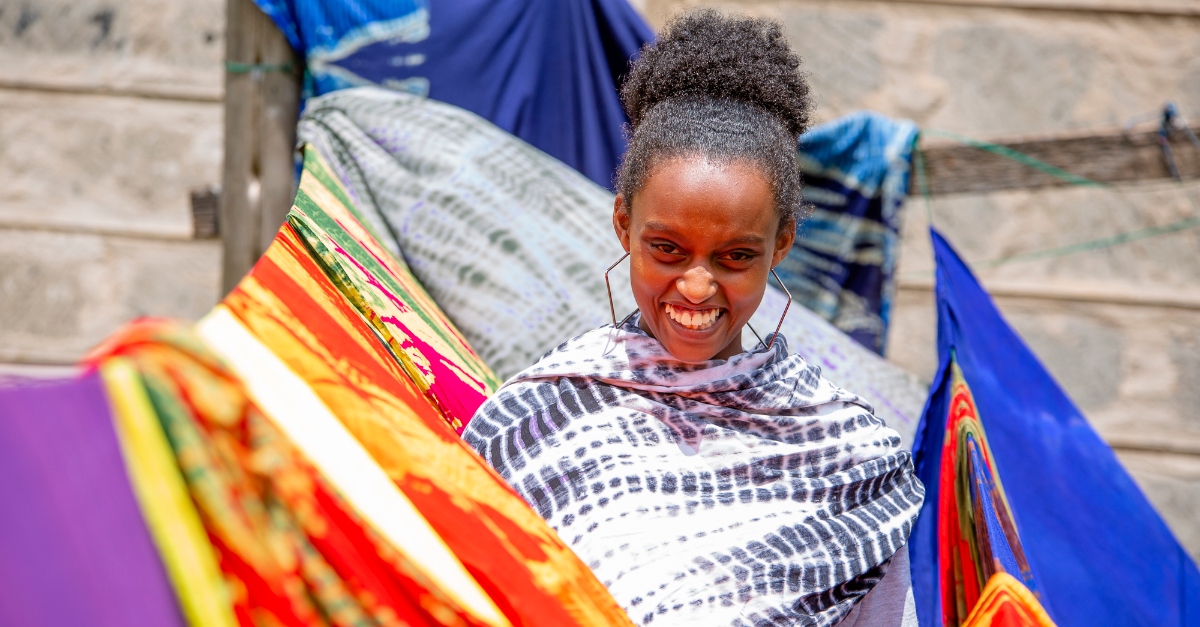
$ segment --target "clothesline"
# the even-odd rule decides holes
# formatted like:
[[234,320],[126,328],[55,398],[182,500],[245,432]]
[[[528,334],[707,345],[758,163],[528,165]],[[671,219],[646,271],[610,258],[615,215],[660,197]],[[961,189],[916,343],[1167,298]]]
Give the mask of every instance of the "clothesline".
[[[970,264],[975,269],[991,269],[1012,263],[1057,258],[1083,252],[1102,249],[1144,239],[1175,233],[1200,226],[1200,213],[1163,225],[1126,231],[1115,235],[1053,248],[1026,252]],[[1018,162],[1060,179],[1074,186],[1112,189],[1111,185],[1070,173],[1031,156],[1001,145],[938,129],[925,129],[920,133],[950,139]],[[929,190],[925,159],[918,143],[919,139],[914,140],[913,159],[918,189],[924,201],[928,224],[933,225],[932,199]],[[904,278],[924,278],[931,275],[933,271],[918,271],[904,274]]]

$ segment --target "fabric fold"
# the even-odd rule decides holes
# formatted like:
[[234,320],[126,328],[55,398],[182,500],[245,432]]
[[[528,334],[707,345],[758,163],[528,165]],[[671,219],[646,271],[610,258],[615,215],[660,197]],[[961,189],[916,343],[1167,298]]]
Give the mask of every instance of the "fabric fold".
[[[337,281],[331,269],[360,264],[358,254],[375,249],[351,214],[341,213],[335,225],[347,233],[359,233],[365,244],[360,248],[341,247],[338,266],[322,262],[296,227],[301,213],[298,206],[262,259],[220,305],[299,379],[366,451],[421,514],[513,625],[627,625],[629,620],[600,583],[526,503],[513,493],[462,441],[442,413],[412,377],[391,343],[385,341],[370,317],[372,310],[346,296],[346,289],[355,285]],[[304,164],[305,216],[320,215],[338,192],[322,161],[314,156]],[[411,327],[429,347],[440,341],[427,335],[444,320],[436,307],[428,307],[422,295],[397,292],[398,301],[411,308],[406,315],[424,325]],[[321,186],[334,186],[330,194],[319,191]]]
[[89,355],[89,362],[104,371],[114,361],[132,364],[172,450],[174,461],[187,484],[188,494],[201,518],[226,583],[224,600],[240,625],[340,625],[387,624],[400,620],[412,625],[504,625],[508,622],[468,606],[470,587],[447,591],[445,586],[460,584],[451,578],[430,576],[454,564],[417,560],[431,556],[427,546],[416,552],[393,545],[396,532],[385,538],[360,512],[361,502],[350,502],[250,398],[243,383],[198,335],[182,324],[142,319],[117,332]]
[[104,361],[97,370],[103,380],[112,406],[116,431],[123,450],[125,463],[143,514],[171,580],[184,615],[192,627],[233,627],[238,624],[229,601],[229,593],[202,520],[191,500],[185,480],[176,464],[173,452],[135,367],[128,359],[119,357]]

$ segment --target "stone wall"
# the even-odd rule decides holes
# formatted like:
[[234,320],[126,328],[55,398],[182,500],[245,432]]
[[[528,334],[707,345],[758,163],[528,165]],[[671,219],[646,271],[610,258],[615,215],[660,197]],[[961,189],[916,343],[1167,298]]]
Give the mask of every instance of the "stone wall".
[[222,153],[222,122],[224,1],[218,0],[0,0],[0,181],[0,356],[0,362],[33,366],[69,363],[130,318],[145,315],[195,318],[206,312],[218,299],[220,247],[216,240],[193,240],[188,190],[218,183]]
[[[780,19],[805,62],[819,100],[818,122],[864,107],[915,121],[923,128],[938,128],[983,138],[1114,128],[1171,100],[1200,123],[1200,0],[1146,0],[1126,3],[1101,0],[933,0],[911,1],[809,0],[709,2],[697,0],[645,0],[641,8],[656,27],[677,10],[700,5]],[[1009,264],[979,272],[1006,317],[1111,444],[1194,557],[1200,557],[1200,388],[1200,228],[1050,260]],[[1025,252],[1055,248],[1200,215],[1200,183],[1158,181],[1099,190],[1078,188],[935,197],[929,210],[935,224],[969,262],[985,262]],[[900,283],[888,349],[888,358],[928,380],[936,366],[931,254],[926,207],[914,198],[907,210],[899,272]]]

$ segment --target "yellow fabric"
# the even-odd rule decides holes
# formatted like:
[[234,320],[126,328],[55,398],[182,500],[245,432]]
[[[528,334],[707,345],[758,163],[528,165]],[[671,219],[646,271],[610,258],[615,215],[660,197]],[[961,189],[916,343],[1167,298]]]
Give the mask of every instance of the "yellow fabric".
[[344,427],[315,393],[254,336],[221,304],[197,324],[197,330],[213,350],[227,361],[233,371],[241,378],[254,401],[321,472],[355,510],[398,550],[402,552],[463,609],[485,625],[508,626],[508,621],[420,513],[360,444]]
[[173,453],[135,368],[127,359],[119,357],[105,361],[99,368],[112,408],[117,436],[139,505],[164,564],[185,618],[192,627],[238,627],[215,553],[177,465]]

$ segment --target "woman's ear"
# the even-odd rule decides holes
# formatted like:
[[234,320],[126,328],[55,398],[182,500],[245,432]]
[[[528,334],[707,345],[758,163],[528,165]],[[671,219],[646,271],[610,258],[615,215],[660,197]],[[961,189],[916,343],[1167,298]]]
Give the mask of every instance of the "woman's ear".
[[793,245],[796,235],[796,222],[794,218],[791,218],[781,227],[777,235],[775,249],[773,253],[771,267],[774,268],[785,258]]
[[625,252],[630,252],[630,215],[626,204],[622,195],[618,194],[615,199],[613,217],[613,224],[615,232],[621,242]]

